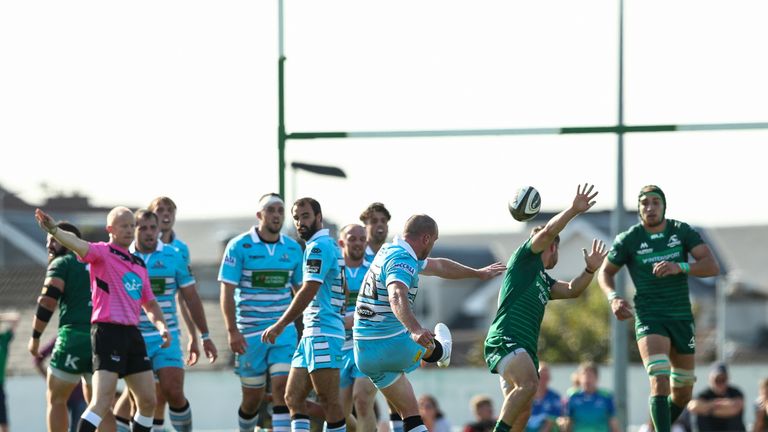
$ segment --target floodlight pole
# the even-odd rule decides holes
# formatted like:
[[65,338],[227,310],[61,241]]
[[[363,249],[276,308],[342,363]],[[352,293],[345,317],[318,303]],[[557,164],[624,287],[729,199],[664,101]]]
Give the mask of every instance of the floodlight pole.
[[285,199],[285,148],[287,137],[285,123],[285,111],[284,78],[285,61],[284,48],[284,9],[283,0],[278,0],[278,164],[279,186],[279,194]]
[[[613,238],[624,229],[624,98],[624,60],[623,56],[624,34],[624,0],[619,0],[618,83],[617,147],[616,174],[616,202],[611,219],[611,233]],[[609,319],[611,323],[611,348],[613,364],[613,385],[616,407],[617,419],[619,423],[619,430],[627,430],[628,417],[627,406],[627,363],[628,363],[626,322],[615,319],[609,310]],[[615,289],[618,296],[625,297],[626,270],[622,270],[615,275]]]

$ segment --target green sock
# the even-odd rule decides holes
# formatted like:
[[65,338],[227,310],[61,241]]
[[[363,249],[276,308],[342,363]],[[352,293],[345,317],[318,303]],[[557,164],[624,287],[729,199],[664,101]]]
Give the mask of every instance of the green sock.
[[667,396],[651,396],[649,400],[651,416],[654,426],[656,432],[670,432],[671,427],[670,414],[670,406],[667,399]]
[[510,426],[505,423],[500,419],[497,422],[493,432],[508,432],[511,430],[511,426]]
[[684,409],[684,407],[681,407],[674,403],[672,399],[672,398],[671,394],[668,398],[668,404],[670,408],[670,423],[674,423],[678,418],[680,416]]

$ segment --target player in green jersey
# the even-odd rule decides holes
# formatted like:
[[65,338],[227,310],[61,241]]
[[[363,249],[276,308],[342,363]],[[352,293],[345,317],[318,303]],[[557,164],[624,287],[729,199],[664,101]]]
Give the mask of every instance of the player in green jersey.
[[524,431],[529,416],[533,399],[538,387],[538,370],[537,342],[545,308],[549,300],[572,298],[577,297],[587,288],[606,255],[605,244],[597,239],[593,240],[590,252],[582,248],[585,262],[585,269],[569,282],[552,279],[545,271],[554,268],[558,261],[559,234],[573,218],[590,209],[595,203],[594,199],[597,194],[590,185],[577,186],[577,193],[570,207],[554,216],[546,225],[534,228],[530,238],[514,252],[507,265],[507,269],[499,296],[497,313],[485,341],[485,359],[491,372],[499,374],[505,398],[495,431]]
[[[91,389],[92,361],[91,341],[90,337],[91,297],[89,274],[85,264],[77,260],[75,254],[65,247],[50,235],[47,235],[47,244],[49,263],[41,295],[38,299],[37,313],[33,321],[33,333],[28,344],[28,350],[34,356],[38,357],[40,339],[54,311],[59,307],[59,329],[56,343],[47,372],[47,421],[48,431],[68,431],[68,419],[67,400],[79,381],[83,380],[85,384],[84,390],[86,401],[90,400]],[[59,229],[71,232],[80,238],[80,231],[72,224],[59,221],[56,225]],[[77,422],[79,417],[72,419]]]
[[[669,432],[671,425],[684,409],[691,398],[694,378],[695,331],[687,279],[689,274],[698,277],[709,277],[718,275],[720,271],[718,261],[696,231],[687,224],[665,217],[667,205],[664,193],[658,186],[649,185],[642,188],[638,197],[638,211],[641,222],[617,236],[598,276],[600,286],[608,297],[613,312],[617,319],[624,320],[635,317],[635,331],[639,351],[650,379],[651,391],[649,401],[652,418],[656,432]],[[614,275],[626,264],[636,289],[633,309],[627,301],[616,294]],[[688,263],[688,255],[693,256],[695,262]]]

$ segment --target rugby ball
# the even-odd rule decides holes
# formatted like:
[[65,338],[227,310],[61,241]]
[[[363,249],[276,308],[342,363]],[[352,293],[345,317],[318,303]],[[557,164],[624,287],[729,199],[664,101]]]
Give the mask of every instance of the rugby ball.
[[531,219],[539,213],[541,204],[541,198],[537,190],[531,186],[526,186],[518,189],[514,197],[508,202],[508,209],[515,220],[520,221],[526,221]]

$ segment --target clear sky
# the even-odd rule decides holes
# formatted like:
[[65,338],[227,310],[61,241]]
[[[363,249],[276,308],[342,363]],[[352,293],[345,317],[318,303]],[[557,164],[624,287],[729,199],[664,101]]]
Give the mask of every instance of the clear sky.
[[[0,184],[34,203],[43,198],[45,190],[87,194],[95,204],[141,206],[157,195],[169,195],[179,203],[179,218],[253,215],[258,195],[277,189],[277,2],[261,1],[1,2],[0,10]],[[286,113],[288,132],[600,126],[615,124],[617,91],[617,1],[602,0],[529,2],[515,1],[289,1],[286,7]],[[379,139],[289,141],[286,160],[339,166],[348,173],[346,181],[305,173],[287,174],[287,194],[316,197],[327,216],[342,224],[354,221],[368,203],[381,200],[393,211],[395,231],[409,214],[425,212],[435,217],[444,232],[512,230],[516,227],[505,206],[517,186],[531,184],[541,191],[545,211],[567,207],[579,181],[598,184],[598,209],[613,208],[616,199],[615,136],[608,135],[425,139]],[[625,90],[626,124],[768,122],[767,1],[687,1],[626,0]],[[764,131],[658,133],[626,136],[625,204],[631,208],[640,186],[653,182],[665,189],[669,202],[668,216],[706,226],[768,223],[764,192],[768,131]]]

